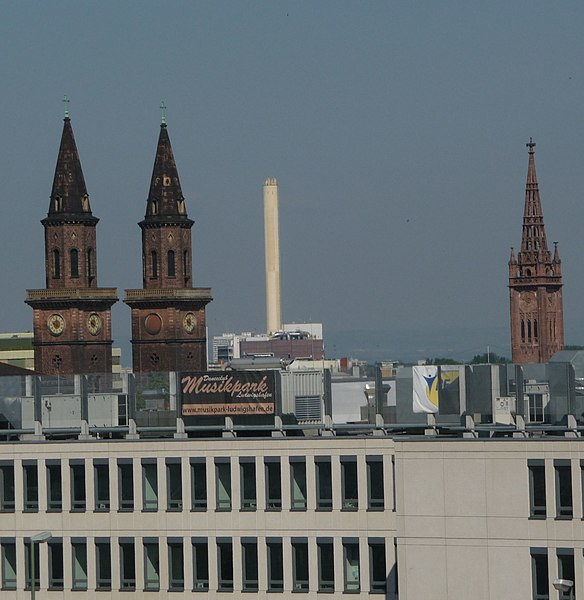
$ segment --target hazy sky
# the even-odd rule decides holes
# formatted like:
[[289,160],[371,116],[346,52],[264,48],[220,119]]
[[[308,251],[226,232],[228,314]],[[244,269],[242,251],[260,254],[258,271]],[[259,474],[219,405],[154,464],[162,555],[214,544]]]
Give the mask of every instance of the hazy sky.
[[[408,331],[467,330],[469,339],[490,343],[488,331],[508,328],[507,264],[510,246],[519,246],[527,164],[526,140],[533,135],[548,241],[558,241],[563,263],[567,343],[584,343],[579,299],[584,293],[582,167],[584,156],[584,3],[580,0],[409,1],[345,0],[186,1],[0,2],[0,108],[3,119],[0,152],[2,195],[0,223],[1,331],[31,330],[32,310],[24,304],[25,289],[45,287],[42,218],[46,215],[62,126],[63,94],[69,95],[72,122],[94,213],[98,218],[98,284],[119,289],[141,287],[140,221],[143,217],[160,121],[159,103],[164,98],[170,135],[193,228],[194,285],[213,288],[214,301],[206,309],[211,333],[265,329],[262,183],[267,177],[279,178],[283,309],[284,321],[321,321],[329,335],[354,330]],[[130,335],[130,311],[121,301],[114,309],[114,338],[123,345]],[[445,348],[457,352],[445,333]]]

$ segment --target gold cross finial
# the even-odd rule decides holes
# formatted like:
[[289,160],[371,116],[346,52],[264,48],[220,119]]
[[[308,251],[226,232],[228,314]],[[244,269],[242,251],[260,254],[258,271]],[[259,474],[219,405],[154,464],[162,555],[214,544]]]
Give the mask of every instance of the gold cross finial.
[[535,141],[534,143],[532,137],[530,137],[529,141],[530,142],[525,145],[529,148],[529,153],[533,155],[534,151],[533,149],[536,145]]
[[68,95],[64,95],[63,102],[65,105],[64,113],[64,117],[65,119],[69,119],[69,109],[68,111],[69,100],[67,96]]
[[164,126],[166,126],[166,108],[167,108],[163,100],[161,103],[160,108],[162,112],[161,124]]

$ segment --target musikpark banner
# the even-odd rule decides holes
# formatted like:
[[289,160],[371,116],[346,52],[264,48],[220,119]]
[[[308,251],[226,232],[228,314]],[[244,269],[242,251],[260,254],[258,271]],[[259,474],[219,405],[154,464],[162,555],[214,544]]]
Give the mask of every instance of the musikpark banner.
[[229,371],[211,371],[202,372],[181,373],[180,383],[181,387],[182,414],[184,417],[201,416],[271,415],[275,414],[275,398],[276,384],[274,371],[247,371],[243,372]]

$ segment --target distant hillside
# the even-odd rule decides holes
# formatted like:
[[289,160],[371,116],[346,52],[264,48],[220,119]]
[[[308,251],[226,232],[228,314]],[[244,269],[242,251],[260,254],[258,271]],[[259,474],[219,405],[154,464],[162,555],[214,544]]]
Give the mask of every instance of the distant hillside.
[[387,360],[399,360],[403,362],[414,362],[427,357],[444,356],[456,358],[462,362],[470,360],[474,355],[486,352],[489,345],[491,352],[506,356],[511,356],[509,334],[508,328],[478,328],[474,329],[450,328],[427,330],[401,329],[395,330],[367,330],[325,331],[326,357],[348,356],[372,362]]

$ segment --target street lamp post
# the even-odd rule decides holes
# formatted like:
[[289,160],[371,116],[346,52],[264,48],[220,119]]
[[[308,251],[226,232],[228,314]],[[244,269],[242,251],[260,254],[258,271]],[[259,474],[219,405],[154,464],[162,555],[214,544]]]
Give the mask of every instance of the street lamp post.
[[563,592],[569,591],[569,600],[573,600],[574,581],[566,579],[557,579],[553,581],[553,585],[556,590]]
[[36,574],[35,545],[38,543],[48,542],[52,537],[52,533],[48,531],[44,531],[36,534],[30,537],[31,549],[30,567],[31,573],[31,600],[35,600]]

